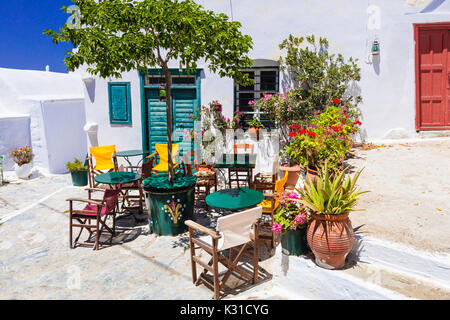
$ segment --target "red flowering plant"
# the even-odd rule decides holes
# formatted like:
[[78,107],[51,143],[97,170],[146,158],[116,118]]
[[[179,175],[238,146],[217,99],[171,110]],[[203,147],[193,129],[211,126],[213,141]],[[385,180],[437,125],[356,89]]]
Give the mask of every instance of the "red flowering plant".
[[284,191],[280,199],[280,203],[277,212],[274,217],[274,223],[272,227],[272,231],[279,233],[285,233],[289,230],[296,230],[299,228],[305,228],[307,224],[310,219],[310,216],[307,212],[306,208],[298,201],[300,197],[298,193],[294,191]]
[[329,170],[333,170],[342,165],[346,157],[347,153],[354,145],[351,135],[357,132],[361,123],[356,117],[356,111],[350,111],[344,107],[330,106],[323,112],[314,117],[308,126],[302,128],[299,124],[290,125],[291,130],[289,135],[292,139],[285,149],[288,155],[300,165],[307,166],[311,169],[316,170],[327,161]]

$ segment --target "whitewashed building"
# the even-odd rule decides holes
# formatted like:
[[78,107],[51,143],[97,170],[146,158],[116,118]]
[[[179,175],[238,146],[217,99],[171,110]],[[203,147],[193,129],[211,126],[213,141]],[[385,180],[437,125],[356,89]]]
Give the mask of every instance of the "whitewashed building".
[[63,173],[68,172],[64,164],[68,161],[73,161],[74,157],[82,158],[86,156],[87,146],[86,137],[83,127],[86,121],[84,107],[84,95],[80,74],[68,74],[40,71],[21,70],[0,68],[0,154],[5,156],[5,170],[12,170],[14,163],[10,155],[11,150],[27,145],[31,146],[35,155],[32,166],[45,173]]
[[[330,43],[329,50],[333,53],[341,53],[346,58],[357,58],[363,79],[351,89],[359,91],[363,99],[361,106],[363,124],[361,136],[369,141],[392,138],[416,138],[418,130],[450,130],[450,91],[449,87],[450,61],[450,1],[432,0],[370,0],[366,1],[352,0],[238,0],[203,0],[198,2],[206,8],[229,15],[232,19],[242,23],[242,32],[253,37],[254,47],[249,56],[255,60],[254,74],[257,82],[252,93],[241,94],[232,79],[222,78],[208,70],[206,65],[199,64],[198,72],[194,75],[174,75],[173,87],[174,115],[178,114],[175,106],[180,105],[183,112],[191,112],[213,100],[218,100],[223,104],[225,116],[231,117],[234,110],[245,105],[249,98],[258,99],[260,91],[283,90],[290,85],[286,76],[280,71],[276,61],[283,54],[277,46],[290,35],[312,35],[326,37]],[[157,89],[162,72],[153,68],[146,73],[135,71],[126,73],[119,79],[102,79],[84,74],[84,83],[86,118],[90,128],[97,130],[97,138],[99,145],[116,144],[118,149],[143,149],[148,151],[153,143],[161,140],[160,134],[165,130],[163,124],[157,121],[161,106],[157,100]],[[371,54],[374,41],[379,41],[379,55]],[[174,127],[187,125],[175,119]],[[178,64],[174,62],[174,72],[178,73]]]

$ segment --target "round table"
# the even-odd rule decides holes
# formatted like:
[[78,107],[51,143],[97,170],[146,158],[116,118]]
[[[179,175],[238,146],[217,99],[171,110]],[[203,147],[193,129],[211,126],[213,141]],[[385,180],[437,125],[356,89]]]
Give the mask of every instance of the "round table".
[[245,188],[234,188],[232,189],[226,189],[218,191],[208,195],[205,200],[208,206],[218,209],[225,210],[234,211],[246,209],[254,207],[260,203],[264,200],[264,195],[259,191],[253,189]]
[[141,178],[141,175],[137,173],[131,172],[108,172],[106,173],[100,174],[95,176],[94,179],[97,183],[107,184],[110,185],[119,185],[122,180],[123,184],[131,183],[137,181]]
[[[145,154],[144,153],[142,150],[125,150],[127,151],[116,152],[116,156],[119,157],[123,157],[126,162],[131,166],[132,166],[131,161],[130,163],[129,157],[141,156]],[[143,160],[141,159],[138,163],[138,165]]]

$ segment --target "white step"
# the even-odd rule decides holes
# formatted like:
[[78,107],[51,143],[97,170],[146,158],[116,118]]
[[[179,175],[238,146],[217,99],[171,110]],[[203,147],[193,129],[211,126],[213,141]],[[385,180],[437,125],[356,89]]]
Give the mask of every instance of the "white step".
[[310,257],[303,257],[287,256],[281,253],[280,245],[276,251],[274,264],[273,285],[273,294],[284,296],[294,299],[347,299],[351,300],[378,299],[450,299],[450,256],[419,251],[407,246],[357,235],[354,248],[349,256],[348,262],[343,270],[328,270],[318,267]]

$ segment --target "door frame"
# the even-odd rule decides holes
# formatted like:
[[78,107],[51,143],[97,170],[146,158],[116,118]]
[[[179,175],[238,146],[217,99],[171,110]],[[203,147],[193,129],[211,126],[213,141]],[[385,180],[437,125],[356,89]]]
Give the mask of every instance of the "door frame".
[[[162,69],[156,68],[152,68],[145,71],[139,71],[140,86],[141,106],[141,126],[142,144],[142,148],[144,155],[148,155],[150,151],[149,133],[148,108],[146,98],[146,89],[159,89],[159,85],[145,85],[145,75],[159,75],[164,76]],[[174,68],[170,68],[172,76],[183,75],[193,75],[196,77],[195,84],[191,85],[172,85],[170,89],[196,89],[196,96],[199,106],[201,106],[201,74],[204,70],[201,68],[196,69],[196,71],[188,73],[183,69],[181,72],[180,69]],[[200,107],[198,111],[200,113]]]
[[[441,127],[421,127],[421,110],[420,95],[421,89],[420,76],[419,41],[419,32],[426,30],[438,30],[447,28],[450,29],[450,22],[431,22],[427,23],[414,23],[413,26],[414,30],[415,54],[415,98],[416,102],[415,113],[416,111],[415,120],[415,128],[417,132],[422,131],[444,130],[448,130],[450,128],[445,126]],[[445,97],[446,103],[448,103],[447,92]],[[447,72],[450,72],[450,66],[447,66]]]

